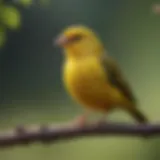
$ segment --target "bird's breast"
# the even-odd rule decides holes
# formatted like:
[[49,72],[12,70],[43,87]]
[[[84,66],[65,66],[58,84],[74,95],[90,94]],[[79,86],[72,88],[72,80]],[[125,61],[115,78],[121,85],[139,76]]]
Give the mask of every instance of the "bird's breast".
[[67,62],[64,69],[64,78],[66,86],[70,88],[68,89],[71,89],[76,92],[83,92],[83,94],[89,92],[89,91],[85,89],[89,89],[90,91],[93,89],[97,89],[98,85],[98,84],[102,83],[102,80],[104,83],[105,77],[104,78],[103,73],[100,69],[100,67],[96,64],[83,60],[85,61],[77,62]]
[[84,103],[92,106],[100,103],[101,101],[104,105],[104,100],[106,106],[106,103],[111,103],[112,98],[110,98],[112,94],[113,94],[111,89],[109,83],[107,83],[107,74],[102,70],[104,69],[100,67],[102,66],[95,60],[86,60],[78,62],[67,61],[64,67],[64,79],[65,85],[68,90],[73,97]]

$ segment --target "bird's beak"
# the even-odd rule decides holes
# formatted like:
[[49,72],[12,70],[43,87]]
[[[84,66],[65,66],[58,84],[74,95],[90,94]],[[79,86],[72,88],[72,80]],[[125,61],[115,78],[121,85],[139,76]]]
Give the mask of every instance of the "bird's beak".
[[63,35],[61,35],[55,39],[54,43],[56,46],[60,46],[60,47],[64,46],[68,43],[69,39],[65,36]]

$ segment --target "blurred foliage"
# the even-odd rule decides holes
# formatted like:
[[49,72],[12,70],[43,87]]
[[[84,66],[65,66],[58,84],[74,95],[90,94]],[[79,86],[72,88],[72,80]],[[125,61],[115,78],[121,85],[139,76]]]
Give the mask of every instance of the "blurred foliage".
[[33,1],[31,0],[20,0],[19,3],[24,6],[27,7],[31,5],[32,5]]
[[[30,7],[36,1],[30,0],[14,0],[9,4],[2,0],[0,0],[0,47],[1,47],[5,44],[7,36],[7,29],[12,30],[18,30],[20,28],[21,24],[21,14],[18,8],[18,4],[19,5],[23,7]],[[39,4],[41,4],[41,6],[45,6],[49,4],[49,0],[39,0],[38,3]]]
[[20,13],[15,7],[6,5],[2,5],[1,10],[1,14],[2,12],[1,17],[1,23],[5,26],[12,30],[18,29],[20,25],[20,22],[21,18]]
[[5,28],[1,26],[0,27],[0,47],[2,47],[6,39],[6,35]]

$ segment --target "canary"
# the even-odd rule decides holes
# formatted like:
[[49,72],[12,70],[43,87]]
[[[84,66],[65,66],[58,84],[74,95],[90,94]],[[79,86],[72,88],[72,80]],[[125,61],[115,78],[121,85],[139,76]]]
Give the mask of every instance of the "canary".
[[[107,114],[111,111],[117,108],[122,109],[126,111],[138,122],[143,124],[148,122],[147,118],[145,117],[137,107],[136,100],[127,81],[125,80],[117,63],[106,51],[104,46],[100,39],[93,30],[88,27],[81,25],[74,25],[68,27],[61,32],[58,36],[55,41],[56,45],[62,48],[65,56],[63,67],[63,80],[66,88],[73,98],[74,99],[88,109],[87,110],[92,110]],[[86,114],[89,112],[85,111],[81,118],[81,122],[85,122],[88,115]]]

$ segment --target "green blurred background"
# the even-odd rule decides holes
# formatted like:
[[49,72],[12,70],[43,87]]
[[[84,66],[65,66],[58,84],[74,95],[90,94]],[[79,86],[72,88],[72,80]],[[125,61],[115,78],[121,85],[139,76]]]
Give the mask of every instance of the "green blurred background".
[[[5,1],[0,0],[0,15],[4,20],[0,22],[0,42],[1,46],[0,51],[0,129],[5,129],[13,127],[19,124],[39,124],[63,122],[68,121],[84,111],[77,103],[73,102],[65,91],[61,79],[61,65],[63,60],[63,56],[58,48],[53,47],[53,40],[64,27],[73,24],[83,24],[89,26],[95,30],[103,40],[107,49],[113,57],[117,59],[124,73],[131,85],[135,94],[139,101],[139,107],[148,117],[152,123],[158,123],[160,119],[159,117],[160,109],[160,70],[160,44],[160,16],[152,12],[152,5],[160,1],[149,0],[143,1],[133,0],[135,1],[119,0],[53,0],[47,1],[43,0],[43,4],[37,0]],[[41,160],[45,159],[50,160],[98,160],[121,160],[125,159],[132,160],[156,160],[160,159],[160,138],[155,138],[148,140],[137,138],[107,136],[105,137],[98,137],[86,138],[68,141],[62,141],[56,144],[44,145],[38,143],[23,147],[21,146],[0,150],[0,160],[21,160],[36,159]],[[133,119],[127,114],[122,111],[116,111],[106,117],[114,121],[133,123]],[[10,6],[13,10],[4,14],[4,8]]]

